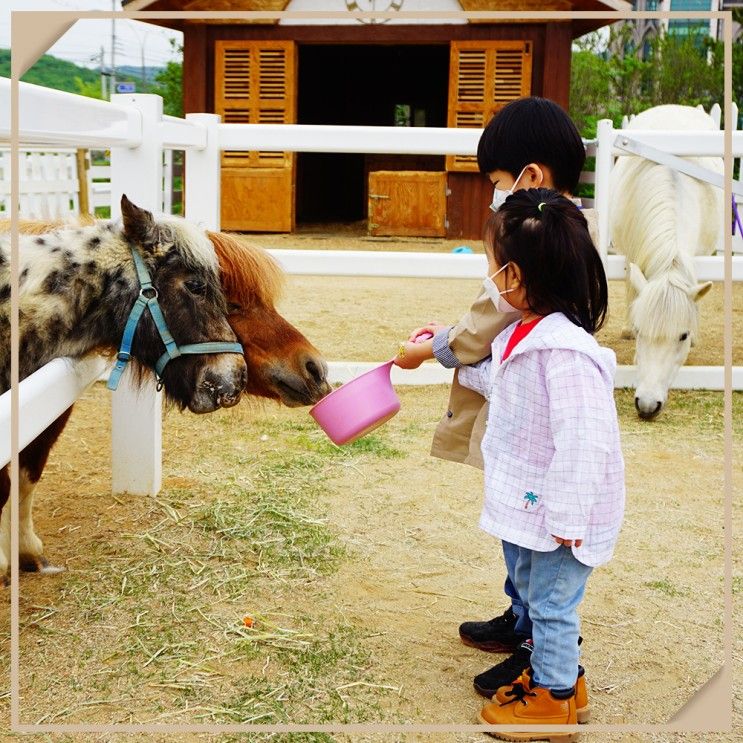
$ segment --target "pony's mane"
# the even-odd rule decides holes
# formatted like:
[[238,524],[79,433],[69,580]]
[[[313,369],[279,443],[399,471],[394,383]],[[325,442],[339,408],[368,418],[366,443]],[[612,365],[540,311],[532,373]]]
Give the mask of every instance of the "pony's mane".
[[698,326],[698,310],[695,302],[690,302],[688,292],[690,285],[678,274],[673,274],[653,281],[649,281],[630,307],[630,316],[632,324],[637,328],[638,333],[651,339],[667,339],[676,337],[681,332],[689,332],[692,338],[696,337]]
[[205,267],[217,273],[219,268],[214,248],[208,239],[205,230],[179,216],[167,215],[154,215],[158,241],[165,246],[176,245],[178,251],[187,263],[195,267]]
[[[94,226],[98,221],[88,215],[80,215],[74,219],[38,220],[32,220],[20,219],[18,222],[18,230],[20,234],[41,235],[59,229],[87,226]],[[11,231],[11,219],[0,219],[0,233],[6,233]]]
[[[179,252],[187,263],[197,267],[202,266],[214,271],[218,271],[218,264],[212,247],[205,236],[205,231],[180,217],[169,215],[154,215],[158,241],[165,246],[176,245]],[[40,235],[58,230],[103,225],[113,221],[95,219],[89,215],[79,215],[75,218],[48,220],[19,220],[18,229],[21,234]],[[10,232],[11,227],[10,219],[1,219],[0,224],[0,233]],[[113,220],[114,224],[121,225],[120,220]]]
[[[179,217],[165,218],[157,221],[161,238],[178,240],[179,246],[187,250],[192,260],[200,264],[206,263],[211,267],[216,267],[214,254],[219,265],[223,290],[227,298],[243,306],[249,306],[257,300],[265,305],[272,306],[278,301],[285,284],[285,276],[281,268],[271,256],[260,248],[241,241],[229,233],[204,231]],[[86,215],[82,215],[74,219],[38,220],[19,220],[19,232],[23,234],[41,235],[59,229],[95,225],[101,221]],[[11,225],[10,220],[4,218],[0,223],[0,233],[9,232]],[[204,233],[214,250],[205,250]]]
[[264,305],[273,306],[278,299],[284,286],[285,277],[283,271],[274,259],[262,249],[242,242],[236,237],[227,233],[207,231],[207,235],[214,247],[220,267],[222,288],[228,300],[247,307],[257,300]]

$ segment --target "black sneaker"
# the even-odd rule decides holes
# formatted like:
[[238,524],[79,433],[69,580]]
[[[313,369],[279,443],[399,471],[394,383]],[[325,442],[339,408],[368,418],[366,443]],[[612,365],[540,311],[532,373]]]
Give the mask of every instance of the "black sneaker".
[[488,621],[472,621],[461,624],[459,628],[459,634],[462,642],[466,645],[490,652],[514,652],[526,638],[522,635],[517,635],[514,630],[517,619],[510,606],[502,615]]
[[530,664],[533,647],[532,639],[524,640],[512,655],[499,664],[478,675],[474,679],[474,688],[482,696],[491,699],[500,687],[512,684]]

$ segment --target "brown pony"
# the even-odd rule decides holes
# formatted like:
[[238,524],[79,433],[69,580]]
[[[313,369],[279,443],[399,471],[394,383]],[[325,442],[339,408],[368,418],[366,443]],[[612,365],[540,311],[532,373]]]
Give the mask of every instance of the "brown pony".
[[[315,404],[331,390],[327,380],[327,365],[315,347],[292,325],[279,314],[275,307],[284,283],[284,274],[272,257],[260,248],[246,244],[234,236],[225,233],[206,232],[218,259],[222,289],[228,305],[227,321],[243,347],[248,376],[245,394],[276,400],[291,407]],[[58,572],[45,559],[41,542],[35,534],[31,515],[32,493],[43,472],[50,450],[63,430],[71,413],[70,407],[20,453],[21,509],[21,532],[27,536],[21,540],[20,566],[25,571]],[[20,221],[19,231],[24,234],[44,234],[69,225],[62,222]],[[7,466],[0,469],[0,509],[8,500],[10,485]],[[10,221],[0,219],[0,233],[10,231]],[[95,220],[81,217],[80,226],[95,224]]]

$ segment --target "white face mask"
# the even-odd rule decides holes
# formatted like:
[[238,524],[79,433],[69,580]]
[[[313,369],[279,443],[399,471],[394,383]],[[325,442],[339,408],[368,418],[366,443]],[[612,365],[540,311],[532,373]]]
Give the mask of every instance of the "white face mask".
[[498,311],[502,313],[520,313],[521,311],[510,304],[502,295],[514,290],[512,289],[507,289],[502,292],[499,290],[493,279],[496,276],[508,266],[508,263],[503,266],[493,275],[484,279],[483,283],[483,287],[486,292]]
[[519,174],[510,189],[506,190],[501,190],[494,186],[493,199],[490,208],[493,212],[497,212],[500,207],[502,206],[505,201],[513,192],[520,179],[528,166],[525,166]]

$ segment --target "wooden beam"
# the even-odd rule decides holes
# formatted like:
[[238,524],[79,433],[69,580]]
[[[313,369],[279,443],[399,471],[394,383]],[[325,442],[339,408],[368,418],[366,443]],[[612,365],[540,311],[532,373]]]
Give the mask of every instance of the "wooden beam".
[[545,34],[542,89],[541,95],[554,101],[567,110],[569,104],[570,72],[572,32],[570,24],[560,23],[547,23],[545,29]]
[[183,30],[184,36],[183,68],[184,72],[183,99],[184,113],[196,113],[213,111],[213,101],[207,100],[207,50],[207,40],[206,27],[202,25],[186,25]]

